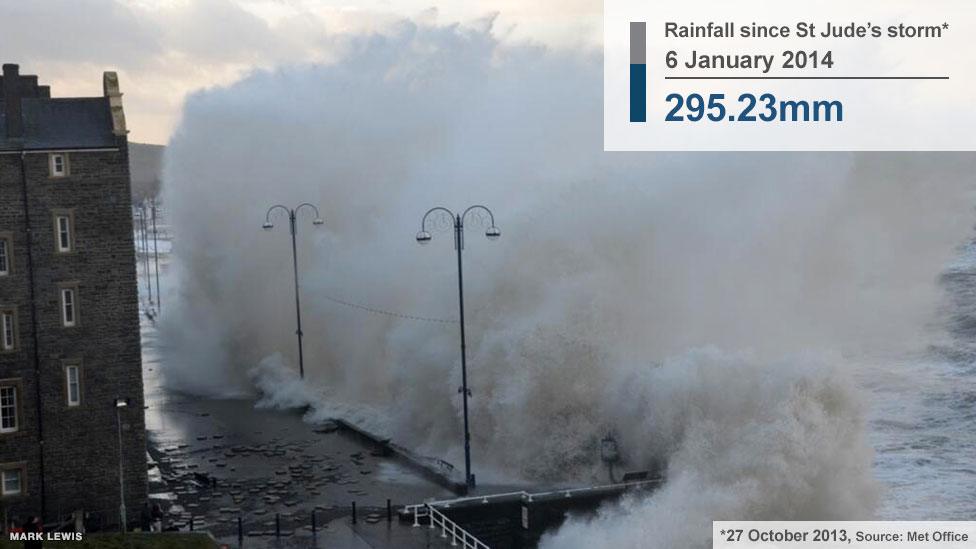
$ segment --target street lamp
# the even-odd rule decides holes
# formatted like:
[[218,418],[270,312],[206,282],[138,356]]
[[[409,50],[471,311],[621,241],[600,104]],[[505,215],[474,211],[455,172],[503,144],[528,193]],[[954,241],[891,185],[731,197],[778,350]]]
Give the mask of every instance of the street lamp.
[[139,210],[140,234],[139,234],[141,249],[143,256],[145,269],[148,300],[150,307],[153,303],[153,293],[151,279],[151,272],[149,260],[147,233],[148,224],[145,203],[138,206]]
[[127,529],[126,510],[125,502],[124,479],[123,443],[122,434],[121,409],[127,407],[129,403],[129,398],[116,398],[114,402],[116,413],[118,435],[119,455],[119,474],[120,496],[120,524],[121,532],[125,533]]
[[157,224],[157,209],[155,198],[150,201],[151,209],[151,214],[153,237],[153,247],[156,289],[157,313],[161,314],[161,296],[159,268],[158,241]]
[[280,205],[276,205],[269,208],[266,214],[266,221],[261,227],[266,230],[270,230],[275,227],[271,222],[271,215],[275,210],[280,209],[286,212],[289,216],[290,230],[292,245],[295,295],[297,328],[296,332],[298,341],[300,376],[304,379],[303,351],[300,301],[299,292],[299,279],[297,265],[297,247],[296,242],[297,226],[296,222],[298,213],[305,207],[312,209],[315,213],[315,217],[312,223],[316,226],[320,226],[324,223],[316,206],[308,203],[303,203],[293,209]]
[[468,411],[468,398],[470,394],[467,384],[463,283],[462,254],[464,243],[463,224],[467,214],[475,210],[482,210],[487,213],[490,219],[490,225],[485,233],[486,238],[494,240],[501,236],[500,229],[496,226],[493,214],[487,207],[480,205],[473,205],[459,214],[455,213],[444,207],[436,207],[429,210],[422,218],[421,229],[416,236],[417,243],[425,245],[432,240],[432,236],[427,230],[427,220],[431,213],[438,211],[444,212],[452,218],[455,237],[455,246],[457,258],[459,303],[459,314],[461,353],[463,409],[464,432],[465,470],[466,487],[471,488],[475,487],[475,477],[471,472],[470,443],[470,437]]

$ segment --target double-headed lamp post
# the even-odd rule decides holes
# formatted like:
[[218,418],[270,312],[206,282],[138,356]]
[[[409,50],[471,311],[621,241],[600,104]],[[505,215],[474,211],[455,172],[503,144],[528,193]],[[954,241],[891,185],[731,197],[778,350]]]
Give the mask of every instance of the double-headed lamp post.
[[493,214],[487,207],[480,205],[473,205],[459,214],[443,207],[435,207],[426,212],[422,219],[420,232],[416,236],[417,243],[424,245],[431,241],[432,235],[427,230],[427,219],[433,212],[443,212],[450,216],[453,223],[457,261],[459,304],[459,314],[462,378],[463,411],[464,431],[465,473],[466,486],[472,489],[475,485],[475,477],[471,472],[470,441],[468,410],[468,402],[469,392],[467,384],[464,308],[462,254],[464,243],[464,220],[469,213],[475,210],[481,210],[487,213],[490,219],[490,225],[484,235],[490,240],[495,240],[502,234],[496,225]]
[[308,203],[304,203],[292,209],[279,205],[275,205],[269,208],[266,214],[266,220],[262,227],[266,230],[270,230],[275,227],[271,222],[271,216],[278,208],[288,214],[292,246],[294,282],[297,328],[300,376],[304,379],[303,350],[300,299],[299,280],[297,264],[297,246],[296,242],[297,228],[297,217],[303,208],[308,208],[315,212],[315,217],[312,222],[315,227],[324,223],[316,206]]

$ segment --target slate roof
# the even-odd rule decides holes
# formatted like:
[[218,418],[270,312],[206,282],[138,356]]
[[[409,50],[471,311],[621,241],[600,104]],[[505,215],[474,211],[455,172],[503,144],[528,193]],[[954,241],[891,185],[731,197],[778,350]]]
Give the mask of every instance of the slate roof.
[[113,126],[108,99],[104,97],[84,98],[21,98],[24,126],[24,138],[19,140],[6,139],[6,119],[1,95],[0,98],[0,151],[17,150],[106,148],[119,146],[113,132]]

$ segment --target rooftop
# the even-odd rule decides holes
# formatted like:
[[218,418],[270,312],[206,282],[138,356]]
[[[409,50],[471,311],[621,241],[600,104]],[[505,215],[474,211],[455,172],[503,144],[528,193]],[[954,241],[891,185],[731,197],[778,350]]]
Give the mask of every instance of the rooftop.
[[37,76],[20,75],[18,65],[4,63],[0,86],[0,151],[35,150],[49,150],[113,148],[119,146],[126,133],[117,76],[110,72],[104,73],[103,82],[105,93],[102,97],[69,98],[50,98],[50,87],[38,85]]

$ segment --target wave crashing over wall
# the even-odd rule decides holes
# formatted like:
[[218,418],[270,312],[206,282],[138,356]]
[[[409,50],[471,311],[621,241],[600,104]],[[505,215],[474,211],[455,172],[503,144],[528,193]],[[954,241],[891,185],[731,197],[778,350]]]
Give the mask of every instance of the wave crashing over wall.
[[[469,224],[465,255],[473,456],[479,481],[582,482],[605,480],[598,439],[614,431],[630,470],[665,463],[670,481],[656,496],[625,502],[591,522],[571,522],[551,538],[551,546],[634,545],[653,536],[661,547],[705,547],[711,519],[860,518],[870,516],[877,494],[859,397],[849,375],[859,361],[918,345],[938,298],[935,277],[966,229],[969,158],[949,155],[767,154],[603,154],[601,55],[501,42],[484,26],[422,24],[404,20],[377,34],[337,36],[338,62],[255,72],[231,86],[201,91],[191,96],[167,154],[164,189],[176,236],[177,294],[163,327],[167,381],[177,389],[211,395],[263,394],[262,405],[311,406],[310,419],[344,412],[422,452],[462,463],[454,251],[451,232],[435,232],[432,244],[420,249],[413,241],[422,214],[435,204],[460,209],[478,202],[491,206],[504,235],[496,243],[483,239],[478,219]],[[273,232],[260,231],[269,205],[317,203],[326,226],[298,221],[307,381],[294,381],[294,321],[290,250],[285,219]],[[383,314],[376,310],[444,320],[428,322]]]

